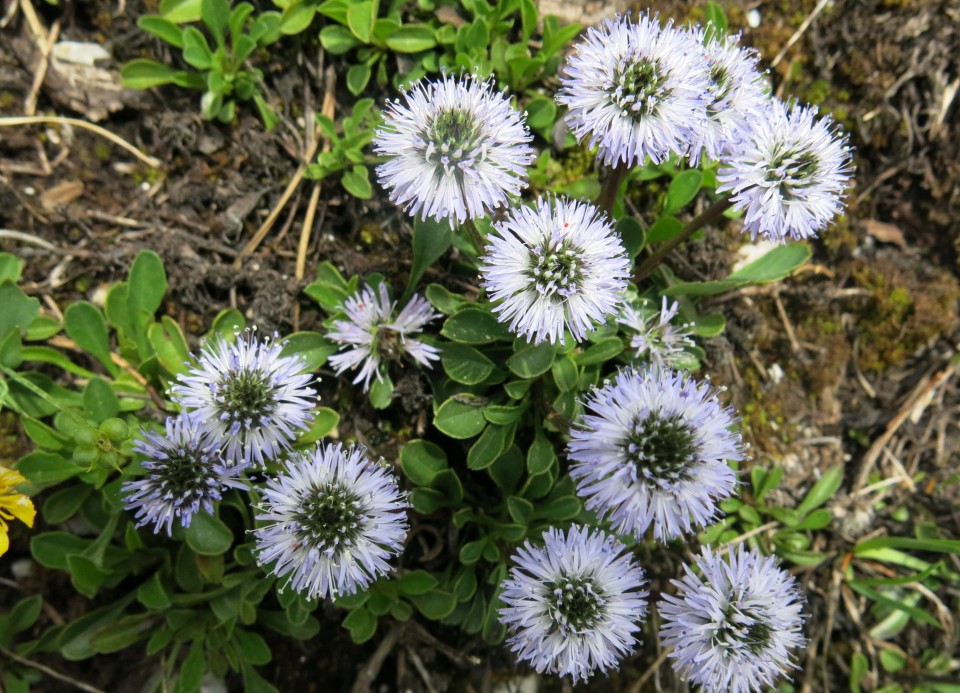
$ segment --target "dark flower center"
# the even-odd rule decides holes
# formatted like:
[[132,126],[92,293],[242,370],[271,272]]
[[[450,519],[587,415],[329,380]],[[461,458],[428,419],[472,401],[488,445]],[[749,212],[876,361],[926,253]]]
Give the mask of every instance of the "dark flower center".
[[778,184],[781,196],[788,200],[802,197],[794,191],[800,191],[814,184],[819,165],[819,158],[811,150],[788,150],[776,152],[767,171],[765,180],[769,183]]
[[627,458],[636,465],[639,476],[654,484],[675,483],[685,478],[689,470],[697,460],[699,449],[694,432],[679,416],[664,417],[657,413],[651,413],[646,418],[638,419],[623,444]]
[[219,486],[219,482],[212,478],[210,456],[205,449],[180,447],[164,460],[155,463],[155,474],[159,484],[160,496],[178,501],[178,504],[187,504],[206,497],[211,491]]
[[725,649],[735,650],[745,646],[752,654],[757,655],[767,647],[773,634],[771,627],[765,619],[753,609],[739,607],[741,596],[738,590],[734,597],[723,609],[723,623],[714,631],[713,640],[718,647]]
[[584,274],[583,269],[583,264],[580,257],[582,253],[568,242],[564,241],[553,247],[546,246],[541,248],[537,254],[536,262],[530,274],[537,290],[541,295],[550,296],[557,294],[563,297],[567,297],[576,293],[581,285]]
[[658,103],[669,95],[669,90],[664,89],[666,76],[658,61],[641,60],[631,61],[625,58],[614,72],[612,87],[609,92],[612,100],[625,115],[639,121],[642,117],[656,114]]
[[550,614],[562,632],[582,633],[595,627],[602,614],[605,603],[604,595],[596,590],[590,578],[561,576],[558,580],[547,583],[548,597],[548,606]]
[[724,66],[717,64],[713,64],[710,68],[710,76],[713,86],[711,103],[707,107],[708,115],[712,118],[716,117],[720,111],[719,104],[732,92],[733,82],[729,72]]
[[277,405],[272,397],[273,389],[267,376],[261,370],[246,370],[230,374],[222,383],[216,398],[219,405],[220,419],[232,423],[238,423],[246,428],[260,423],[261,419],[272,414]]
[[363,511],[363,504],[359,496],[338,484],[328,484],[312,490],[303,498],[300,509],[294,516],[296,523],[295,534],[299,540],[310,544],[320,550],[352,545],[361,534],[360,524]]
[[445,167],[456,166],[463,162],[472,160],[475,156],[476,145],[479,132],[475,118],[472,113],[464,110],[452,109],[439,112],[431,125],[427,138],[427,148],[426,157],[428,161]]

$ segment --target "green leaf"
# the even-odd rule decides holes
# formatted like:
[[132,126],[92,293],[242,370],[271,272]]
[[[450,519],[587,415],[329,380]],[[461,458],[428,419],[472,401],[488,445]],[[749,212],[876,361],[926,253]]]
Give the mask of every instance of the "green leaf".
[[47,498],[43,505],[42,512],[44,520],[51,526],[65,522],[75,515],[93,491],[92,486],[84,485],[74,485],[58,490]]
[[618,220],[615,228],[621,239],[623,245],[631,259],[635,259],[638,256],[644,245],[646,234],[642,225],[637,219],[631,216],[623,216]]
[[697,316],[693,322],[693,333],[697,336],[707,338],[715,337],[722,333],[725,328],[725,318],[721,313],[705,315]]
[[294,3],[287,7],[281,15],[280,31],[285,35],[296,35],[306,30],[312,22],[316,14],[316,6],[303,3]]
[[441,362],[445,371],[450,378],[456,382],[469,385],[478,384],[487,379],[494,369],[494,363],[479,351],[469,346],[453,343],[443,345],[441,356]]
[[120,409],[119,400],[107,382],[101,378],[94,378],[89,381],[83,391],[83,403],[85,411],[98,423],[110,418],[118,417]]
[[796,526],[796,530],[817,530],[822,529],[828,526],[832,520],[832,514],[828,509],[820,508],[812,512]]
[[672,216],[661,216],[647,229],[646,240],[647,244],[661,243],[675,238],[684,228],[684,224],[678,219]]
[[201,0],[201,17],[203,21],[210,30],[219,45],[224,45],[225,34],[230,18],[230,6],[228,0]]
[[596,365],[604,363],[617,356],[623,351],[623,342],[619,337],[614,336],[605,338],[594,344],[581,353],[573,356],[575,362],[581,366]]
[[484,416],[488,422],[498,425],[505,425],[514,423],[518,421],[522,415],[528,408],[528,403],[516,406],[498,405],[488,405],[483,409]]
[[512,519],[519,524],[524,525],[528,525],[533,517],[534,507],[532,503],[525,499],[514,496],[507,497],[507,505],[508,511]]
[[0,313],[0,340],[5,339],[12,331],[17,330],[22,334],[35,319],[39,313],[40,303],[38,299],[29,297],[18,287],[9,280],[0,281],[0,306],[4,306]]
[[673,178],[667,192],[663,214],[672,215],[690,203],[696,196],[701,186],[703,178],[702,173],[694,168],[679,173]]
[[357,40],[349,29],[343,26],[337,25],[331,25],[323,28],[320,33],[320,37],[321,43],[325,50],[334,55],[342,55],[354,47],[361,45],[361,42]]
[[791,243],[773,249],[759,259],[734,272],[725,279],[716,281],[680,283],[666,289],[663,293],[668,296],[693,295],[691,296],[715,295],[747,285],[769,283],[782,279],[807,262],[812,253],[808,246],[798,243]]
[[67,556],[80,554],[89,546],[91,542],[68,532],[61,532],[57,531],[34,535],[30,541],[31,554],[38,563],[47,568],[65,571],[67,570]]
[[0,252],[0,284],[6,280],[15,284],[21,277],[24,264],[22,260],[13,254],[5,252]]
[[[426,289],[425,296],[434,308],[445,314],[450,315],[456,312],[465,301],[463,297],[450,291],[444,287],[438,284],[429,284]],[[410,286],[408,281],[408,287]]]
[[195,640],[181,666],[179,675],[177,679],[176,693],[189,693],[200,690],[203,678],[206,671],[206,665],[203,642],[199,640]]
[[419,513],[425,515],[429,515],[450,504],[445,496],[440,492],[433,489],[425,488],[415,488],[410,494],[410,502],[414,510]]
[[495,316],[487,310],[471,307],[459,311],[446,320],[441,330],[442,335],[455,342],[466,344],[484,344],[500,340],[505,340],[511,337],[505,326],[498,322]]
[[151,319],[162,304],[166,292],[167,282],[165,270],[161,259],[154,251],[143,250],[138,253],[130,269],[128,281],[129,286],[128,305],[131,317],[135,325],[142,324],[142,321]]
[[531,379],[543,374],[551,368],[556,354],[556,346],[548,341],[537,345],[528,345],[507,359],[507,365],[511,372],[522,378]]
[[536,96],[526,105],[527,123],[530,128],[544,133],[548,133],[552,130],[556,117],[557,109],[554,100],[543,96]]
[[581,503],[578,497],[574,496],[560,496],[536,507],[535,512],[535,518],[544,520],[557,522],[574,518],[578,515],[581,509]]
[[36,621],[42,611],[43,599],[39,594],[26,597],[17,602],[16,604],[5,617],[6,623],[6,635],[12,635],[24,631],[31,627]]
[[535,438],[528,451],[527,458],[527,471],[530,476],[535,476],[544,473],[552,467],[556,459],[555,449],[540,427],[538,426],[536,430]]
[[222,521],[204,512],[199,512],[194,515],[186,532],[186,543],[195,553],[201,556],[218,556],[227,552],[232,545],[234,537],[232,532]]
[[67,569],[70,574],[73,586],[82,594],[88,598],[93,598],[104,583],[107,575],[96,564],[93,560],[81,555],[71,554],[66,556]]
[[385,409],[390,406],[393,398],[394,388],[394,384],[389,375],[381,375],[373,379],[369,394],[369,398],[372,405],[375,409]]
[[[713,32],[715,36],[723,37],[727,34],[728,22],[723,7],[718,3],[711,0],[706,3],[705,16],[709,31]],[[704,40],[709,40],[709,32]]]
[[117,621],[100,627],[93,635],[91,639],[91,646],[99,654],[107,654],[121,651],[148,636],[154,623],[148,614],[137,614],[120,617]]
[[323,438],[336,428],[340,420],[340,414],[333,409],[326,407],[317,407],[314,412],[314,420],[310,428],[305,432],[300,434],[296,444],[301,449],[305,446],[310,446]]
[[149,609],[161,610],[171,607],[171,602],[170,597],[165,588],[161,579],[159,571],[155,573],[137,589],[137,600],[142,604]]
[[29,341],[37,341],[46,340],[58,333],[62,328],[61,322],[51,317],[41,314],[34,319],[27,328],[25,338]]
[[269,647],[264,639],[259,634],[240,629],[236,629],[234,636],[244,660],[253,665],[260,666],[267,664],[272,660],[272,655]]
[[487,423],[483,415],[483,408],[481,404],[471,404],[461,396],[457,398],[450,398],[441,405],[434,416],[434,424],[438,430],[452,438],[459,439],[468,439],[480,433],[485,427]]
[[452,594],[448,592],[435,589],[420,595],[413,596],[410,599],[423,616],[431,620],[439,620],[444,618],[452,613],[457,603],[456,597]]
[[879,537],[861,542],[854,547],[853,552],[858,555],[865,551],[883,548],[901,549],[917,551],[939,552],[960,555],[960,540],[926,539],[918,539],[906,537]]
[[837,466],[828,470],[814,485],[803,500],[797,507],[797,510],[800,514],[805,516],[828,501],[839,489],[843,480],[843,466]]
[[[352,66],[347,70],[346,81],[348,89],[354,96],[360,95],[364,90],[369,82],[371,75],[371,66],[365,63],[361,63]],[[368,181],[365,184],[365,190],[370,190],[371,192],[365,195],[353,193],[346,181],[347,174],[344,174],[344,187],[352,194],[362,199],[369,199],[372,195],[372,189]],[[362,168],[366,171],[365,167],[355,167],[354,172],[358,168]]]
[[370,44],[376,16],[376,10],[373,2],[369,0],[363,0],[359,2],[352,2],[347,6],[346,23],[353,34],[361,41]]
[[491,425],[486,427],[482,434],[469,450],[467,457],[467,468],[475,470],[485,469],[494,463],[512,441],[514,430],[514,426],[501,426]]
[[200,21],[201,17],[201,0],[161,0],[158,9],[163,18],[177,24]]
[[536,4],[533,0],[521,0],[520,3],[522,34],[524,43],[528,42],[537,27],[538,19],[538,14]]
[[407,595],[421,595],[435,588],[439,583],[437,579],[429,573],[423,570],[412,570],[393,580],[392,582],[400,593]]
[[[246,325],[246,320],[242,314],[235,309],[224,309],[218,313],[214,319],[210,329],[204,336],[205,341],[218,336],[230,341],[233,339],[235,334],[243,329]],[[289,341],[289,336],[286,341]]]
[[161,322],[151,324],[148,329],[147,335],[161,365],[170,373],[175,375],[188,371],[188,363],[191,359],[190,351],[185,338],[178,324],[167,316],[162,316]]
[[323,334],[316,332],[303,331],[294,333],[284,338],[281,356],[296,356],[301,360],[303,372],[314,372],[326,364],[330,355],[336,353],[338,346],[325,338]]
[[188,26],[183,28],[182,32],[183,52],[183,57],[186,62],[192,66],[200,70],[210,70],[213,66],[213,62],[214,56],[203,34],[194,26]]
[[437,474],[448,466],[446,455],[440,447],[428,441],[416,439],[410,441],[403,446],[400,453],[401,468],[410,481],[419,486],[429,486]]
[[392,50],[402,53],[416,53],[434,48],[437,44],[434,28],[424,24],[409,24],[402,26],[390,34],[386,39],[386,45]]
[[490,476],[504,496],[514,492],[521,478],[524,474],[525,467],[523,454],[518,446],[511,441],[505,452],[501,454],[487,470]]
[[68,306],[64,314],[64,325],[67,335],[79,346],[91,354],[112,374],[119,372],[112,360],[109,343],[109,335],[107,326],[102,314],[94,305],[85,301],[77,301]]
[[864,596],[886,606],[903,612],[907,614],[916,621],[941,629],[942,627],[938,620],[920,608],[914,607],[890,597],[883,593],[858,580],[847,580],[845,583],[855,591]]
[[352,610],[340,624],[350,632],[351,639],[356,643],[360,644],[372,638],[376,631],[378,619],[365,607],[360,607]]
[[406,288],[400,302],[406,304],[426,270],[430,266],[446,253],[452,243],[453,233],[449,223],[435,221],[431,219],[425,220],[418,219],[414,221],[412,242],[413,260]]

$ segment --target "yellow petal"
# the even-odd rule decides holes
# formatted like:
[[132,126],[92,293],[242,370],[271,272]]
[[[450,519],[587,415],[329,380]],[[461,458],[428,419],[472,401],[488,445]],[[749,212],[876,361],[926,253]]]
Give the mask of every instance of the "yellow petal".
[[7,527],[5,523],[0,519],[0,556],[6,553],[9,547],[9,540],[7,534]]
[[28,481],[24,476],[17,471],[0,466],[0,496],[12,492],[18,486]]
[[36,511],[35,507],[32,502],[27,496],[20,494],[14,495],[0,496],[0,509],[5,510],[29,527],[33,527]]

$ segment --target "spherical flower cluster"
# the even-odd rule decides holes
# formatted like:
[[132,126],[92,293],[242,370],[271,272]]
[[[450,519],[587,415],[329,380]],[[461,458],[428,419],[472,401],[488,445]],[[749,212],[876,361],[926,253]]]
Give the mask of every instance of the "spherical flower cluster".
[[650,367],[641,370],[629,368],[620,371],[612,382],[593,392],[585,404],[588,411],[571,431],[568,455],[572,463],[570,473],[577,483],[577,492],[585,501],[586,509],[595,511],[622,535],[642,536],[652,524],[654,539],[668,540],[709,524],[717,514],[716,501],[729,497],[736,487],[736,475],[727,463],[744,459],[744,449],[739,432],[733,430],[736,420],[731,408],[722,406],[709,384],[699,384],[684,373]]
[[635,350],[635,358],[645,357],[650,364],[664,368],[675,368],[683,361],[686,348],[695,346],[692,336],[692,323],[687,323],[677,326],[671,322],[679,312],[679,302],[669,304],[667,298],[663,296],[661,311],[644,315],[631,306],[625,304],[621,309],[619,322],[635,333],[631,336],[630,347]]
[[496,223],[480,268],[484,286],[493,301],[500,302],[493,308],[500,322],[509,322],[509,329],[535,343],[564,341],[564,330],[568,330],[576,341],[582,341],[588,332],[614,312],[622,300],[629,276],[630,262],[618,235],[593,205],[573,200],[539,198],[534,207],[521,206],[512,210],[504,221]]
[[754,238],[759,234],[779,243],[791,238],[800,240],[817,236],[843,209],[842,194],[852,173],[850,147],[836,133],[832,120],[816,118],[817,109],[785,105],[779,101],[771,101],[750,135],[732,154],[724,159],[718,172],[718,191],[731,193],[734,206],[744,213],[744,230]]
[[748,137],[757,121],[763,116],[770,100],[763,77],[757,68],[758,56],[756,52],[738,45],[739,36],[715,36],[698,27],[691,30],[691,36],[695,43],[702,46],[709,77],[709,101],[706,106],[706,118],[699,127],[693,130],[689,151],[690,165],[697,166],[702,155],[713,161],[718,161],[735,151],[741,141]]
[[215,503],[220,501],[227,488],[245,489],[246,485],[239,479],[245,467],[238,465],[227,465],[222,459],[220,442],[208,432],[196,415],[186,414],[180,417],[166,419],[164,434],[144,429],[132,449],[146,457],[140,466],[147,473],[144,479],[123,482],[121,489],[126,510],[136,510],[137,527],[152,523],[156,534],[163,527],[170,536],[175,518],[184,527],[189,527],[193,516],[201,510],[212,515]]
[[297,356],[281,356],[282,343],[271,340],[260,340],[253,330],[237,335],[236,343],[229,343],[220,335],[208,341],[201,350],[198,364],[185,375],[178,375],[179,383],[170,388],[174,398],[200,421],[203,428],[222,447],[227,464],[250,466],[255,462],[261,466],[289,447],[299,431],[308,429],[313,421],[316,391],[309,386],[314,376],[304,372],[303,361]]
[[367,287],[346,299],[341,308],[348,319],[334,321],[326,338],[342,345],[341,352],[330,357],[329,361],[338,374],[351,369],[360,369],[352,383],[363,383],[364,391],[369,390],[371,380],[374,376],[383,379],[382,367],[384,360],[399,360],[404,353],[423,367],[430,368],[439,357],[439,350],[415,337],[427,324],[438,316],[424,299],[415,294],[395,318],[396,303],[390,300],[386,285],[381,283],[377,291]]
[[367,460],[364,446],[344,448],[342,444],[330,445],[320,444],[312,453],[292,453],[280,474],[268,480],[263,492],[263,505],[255,520],[266,524],[255,529],[257,561],[261,565],[271,564],[270,572],[279,577],[286,577],[290,585],[309,599],[344,596],[366,588],[373,580],[391,570],[387,560],[401,553],[407,530],[405,496],[399,489],[395,475],[386,467]]
[[500,621],[509,628],[508,645],[521,661],[528,661],[539,672],[570,676],[574,683],[587,679],[596,671],[605,671],[616,666],[638,643],[637,635],[646,613],[648,592],[643,589],[646,583],[642,569],[634,563],[623,545],[600,530],[574,525],[565,533],[553,527],[543,534],[543,546],[534,546],[528,540],[513,557],[514,564],[503,584],[500,598],[507,606],[499,610]]
[[679,156],[686,154],[697,130],[703,126],[710,97],[710,82],[701,48],[688,33],[670,25],[661,26],[656,16],[641,14],[634,23],[628,15],[606,20],[598,27],[590,28],[570,58],[556,100],[568,108],[566,120],[575,136],[581,140],[587,139],[590,147],[598,146],[598,158],[609,167],[621,163],[629,167],[640,164],[648,157],[657,164],[672,154]]
[[796,665],[790,661],[790,651],[803,645],[802,626],[802,598],[795,578],[777,566],[774,557],[765,557],[740,545],[731,550],[727,559],[705,546],[696,561],[698,575],[686,565],[683,579],[671,581],[677,588],[677,595],[664,594],[658,608],[662,623],[660,635],[664,646],[673,648],[669,653],[675,669],[681,676],[707,693],[743,693],[772,687],[779,676]]
[[458,77],[447,75],[436,81],[421,80],[404,95],[402,104],[398,100],[388,105],[383,128],[377,131],[373,144],[376,153],[389,159],[376,169],[381,185],[388,190],[392,201],[406,209],[411,215],[438,220],[447,219],[454,225],[480,217],[504,204],[525,186],[525,169],[535,155],[529,144],[532,138],[520,113],[513,109],[506,97],[495,91],[494,83],[465,74]]

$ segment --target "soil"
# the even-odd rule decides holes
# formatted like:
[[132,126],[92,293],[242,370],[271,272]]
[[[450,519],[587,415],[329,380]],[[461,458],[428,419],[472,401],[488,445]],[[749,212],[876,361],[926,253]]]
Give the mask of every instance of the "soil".
[[[731,27],[744,26],[743,41],[761,51],[777,94],[816,104],[850,134],[857,169],[846,216],[814,243],[813,262],[782,283],[736,291],[702,301],[700,311],[723,313],[728,326],[721,336],[705,342],[704,368],[741,413],[754,464],[783,466],[788,473],[776,500],[787,507],[796,503],[825,470],[842,464],[846,471],[844,490],[830,505],[841,522],[819,535],[835,562],[834,570],[795,568],[810,597],[806,649],[794,682],[802,690],[846,690],[850,652],[870,647],[848,607],[836,608],[841,560],[855,538],[884,529],[909,537],[923,523],[936,523],[943,538],[960,538],[957,416],[960,400],[955,363],[960,324],[960,109],[955,100],[960,79],[960,5],[932,0],[869,0],[826,4],[765,0],[727,6]],[[244,107],[231,127],[199,119],[199,97],[182,89],[77,93],[50,69],[37,95],[38,111],[92,119],[163,163],[155,170],[84,129],[55,126],[0,127],[0,228],[27,233],[48,243],[44,246],[0,237],[0,248],[26,259],[25,291],[62,310],[74,298],[96,299],[105,285],[124,277],[135,254],[145,247],[164,259],[170,281],[165,311],[181,325],[193,345],[219,311],[231,306],[267,332],[317,329],[323,316],[302,292],[320,261],[332,261],[347,276],[378,271],[400,286],[410,270],[410,225],[379,190],[365,203],[324,182],[310,241],[305,278],[297,278],[294,259],[312,183],[302,183],[261,245],[248,257],[241,251],[279,200],[304,150],[302,115],[318,105],[324,93],[323,70],[332,65],[342,84],[346,62],[295,40],[288,51],[269,56],[265,80],[271,99],[289,105],[283,122],[271,133]],[[312,642],[272,639],[275,660],[261,672],[281,690],[347,691],[387,637],[396,638],[374,681],[374,690],[505,690],[530,672],[514,665],[504,648],[493,650],[471,636],[430,624],[391,632],[385,619],[372,642],[356,647],[339,625],[340,613],[330,606],[321,612],[322,631]],[[136,18],[156,9],[153,2],[83,0],[35,7],[43,26],[59,25],[61,39],[100,43],[112,56],[109,69],[135,57],[156,56],[160,45],[135,27]],[[403,382],[404,401],[390,410],[387,423],[360,398],[328,376],[321,396],[344,407],[339,435],[372,442],[387,459],[396,459],[398,430],[425,425],[429,401],[415,376]],[[23,13],[12,14],[0,37],[0,113],[20,116],[38,68],[37,42]],[[717,278],[729,271],[744,240],[732,223],[686,245],[667,260],[677,274],[690,279]],[[158,662],[109,657],[78,664],[49,657],[45,665],[108,691],[139,690]],[[648,646],[609,677],[586,686],[593,690],[674,690],[679,685]],[[63,575],[42,571],[19,587],[50,598],[39,628],[85,611],[83,600],[64,602]],[[852,494],[857,479],[872,471],[906,479],[883,490],[887,506],[910,508],[909,519],[898,523]],[[913,627],[898,638],[898,645],[917,659],[926,647],[955,649],[958,635]],[[678,570],[679,551],[655,548],[647,558],[654,593]],[[15,459],[26,447],[10,416],[0,413],[0,457]],[[702,4],[673,0],[655,8],[679,21],[702,18]],[[447,258],[425,277],[463,288]],[[17,534],[0,576],[8,578],[13,560],[29,555],[25,537]],[[347,110],[353,98],[342,88],[336,92],[336,113]],[[774,66],[772,61],[811,15],[813,20]],[[539,690],[568,690],[569,685],[542,678]],[[610,13],[615,5],[593,2],[588,11]],[[35,690],[67,690],[49,678]],[[16,596],[5,586],[0,611]],[[747,28],[752,12],[759,11],[760,25]]]

